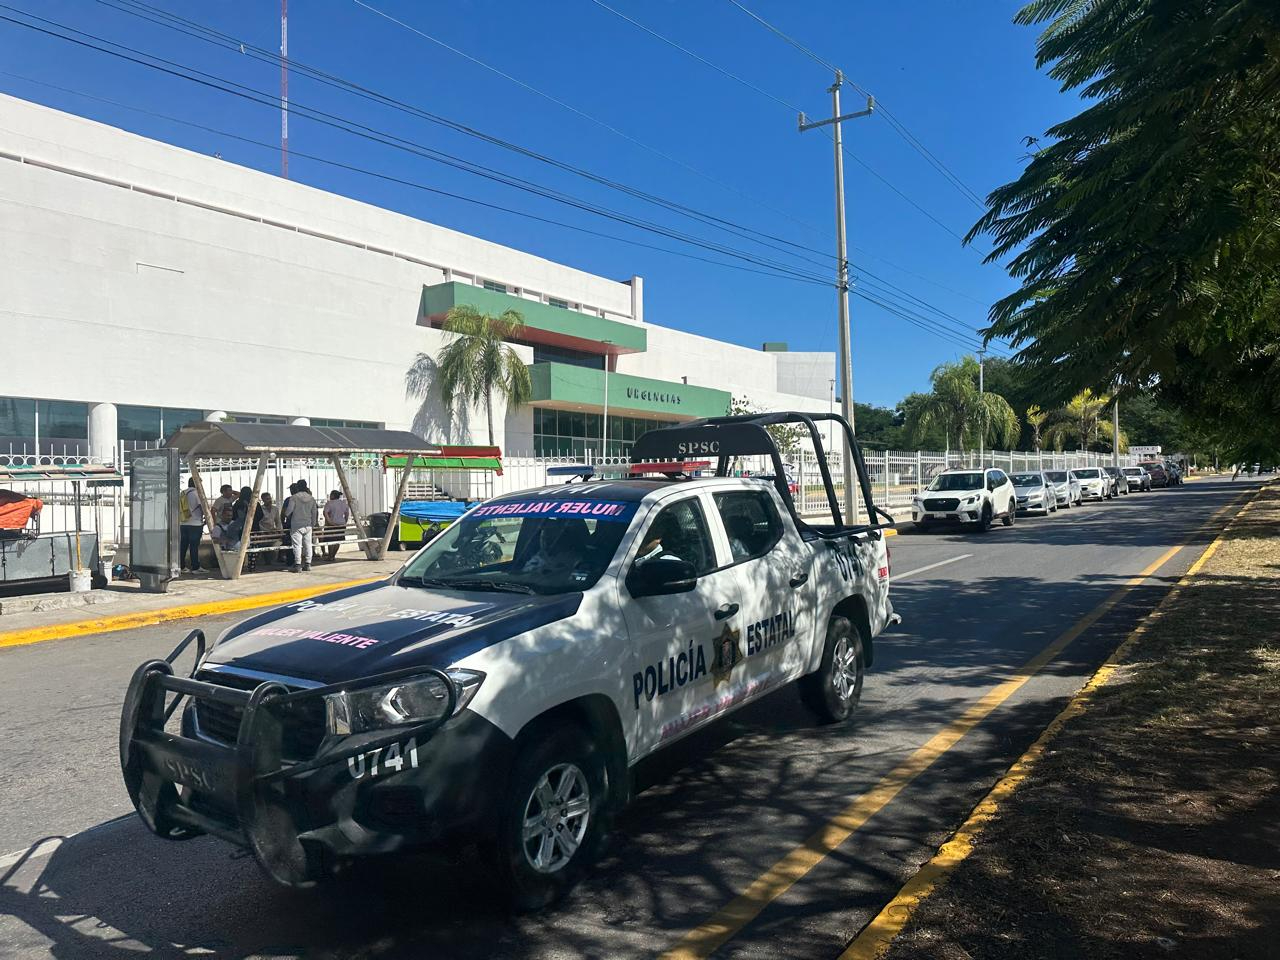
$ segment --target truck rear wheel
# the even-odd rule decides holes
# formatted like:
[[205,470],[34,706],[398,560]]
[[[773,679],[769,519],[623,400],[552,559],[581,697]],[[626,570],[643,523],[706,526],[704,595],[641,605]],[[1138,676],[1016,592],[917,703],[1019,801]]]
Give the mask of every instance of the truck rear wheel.
[[865,673],[865,648],[862,633],[848,618],[836,616],[830,620],[819,670],[799,680],[802,700],[823,722],[834,723],[848,719],[859,701]]
[[538,910],[558,900],[574,885],[599,852],[606,834],[608,780],[603,752],[579,726],[561,721],[530,733],[514,764],[509,788],[501,800],[495,860],[513,909],[522,912]]

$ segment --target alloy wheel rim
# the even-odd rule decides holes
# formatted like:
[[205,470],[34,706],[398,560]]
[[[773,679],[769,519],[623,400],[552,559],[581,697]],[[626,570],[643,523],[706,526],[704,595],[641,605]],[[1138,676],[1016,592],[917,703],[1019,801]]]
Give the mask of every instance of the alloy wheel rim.
[[522,824],[522,849],[527,863],[537,872],[547,874],[558,872],[570,862],[579,848],[586,833],[590,818],[590,793],[585,773],[573,763],[561,763],[547,770],[538,781],[526,802]]
[[861,690],[862,676],[859,668],[860,652],[860,640],[852,640],[846,636],[838,640],[833,651],[832,662],[832,684],[837,695],[842,702],[849,700]]

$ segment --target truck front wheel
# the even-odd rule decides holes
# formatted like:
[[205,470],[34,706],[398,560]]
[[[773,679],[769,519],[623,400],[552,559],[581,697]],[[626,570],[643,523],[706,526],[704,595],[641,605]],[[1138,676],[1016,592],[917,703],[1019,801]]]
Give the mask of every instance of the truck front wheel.
[[864,639],[860,631],[847,617],[835,616],[830,621],[820,666],[816,672],[800,679],[800,693],[805,703],[823,722],[834,723],[848,719],[859,701],[865,673]]
[[603,752],[577,724],[557,722],[530,733],[515,762],[509,788],[500,804],[496,859],[514,910],[533,911],[551,904],[571,888],[598,853],[606,834],[608,780]]

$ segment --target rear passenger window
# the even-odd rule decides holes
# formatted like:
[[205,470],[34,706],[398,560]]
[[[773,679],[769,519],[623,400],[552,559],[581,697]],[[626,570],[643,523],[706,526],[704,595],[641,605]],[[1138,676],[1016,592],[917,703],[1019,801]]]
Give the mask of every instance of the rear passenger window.
[[635,561],[638,566],[655,557],[668,557],[685,560],[692,564],[700,577],[716,567],[715,556],[703,514],[696,498],[688,498],[663,508],[646,530],[640,541],[641,545]]
[[778,542],[782,533],[781,521],[771,497],[763,492],[740,491],[736,492],[715,493],[714,500],[727,534],[733,562],[739,562],[764,555]]

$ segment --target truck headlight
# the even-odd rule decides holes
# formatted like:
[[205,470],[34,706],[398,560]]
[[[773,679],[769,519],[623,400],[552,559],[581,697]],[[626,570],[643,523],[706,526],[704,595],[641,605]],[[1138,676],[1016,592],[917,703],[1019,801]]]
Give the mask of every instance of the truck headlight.
[[[445,719],[449,696],[445,681],[434,674],[383,685],[325,695],[327,729],[331,734],[349,735]],[[484,677],[482,673],[455,668],[445,672],[455,688],[454,716],[464,708],[474,696]]]
[[972,504],[977,502],[981,498],[981,494],[973,494],[967,498],[964,502],[967,504]]

